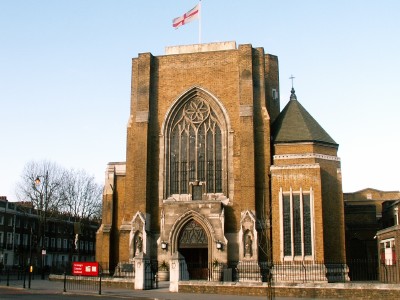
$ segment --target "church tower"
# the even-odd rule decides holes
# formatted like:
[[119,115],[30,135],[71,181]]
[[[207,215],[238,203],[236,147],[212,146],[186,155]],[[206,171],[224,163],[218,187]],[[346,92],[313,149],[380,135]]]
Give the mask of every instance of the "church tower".
[[292,88],[290,100],[273,125],[273,163],[271,167],[271,182],[272,186],[271,201],[272,205],[273,251],[273,261],[294,263],[299,262],[345,264],[344,218],[344,212],[340,160],[337,155],[338,145],[306,110],[297,99],[294,89]]
[[[294,91],[287,107],[280,114],[278,60],[276,56],[265,53],[263,48],[253,48],[250,44],[237,46],[233,41],[198,45],[167,47],[165,55],[154,56],[150,53],[142,53],[132,60],[131,105],[127,130],[126,162],[110,163],[107,168],[103,204],[103,222],[97,234],[96,259],[111,269],[119,264],[132,262],[138,255],[167,262],[178,253],[184,257],[193,279],[204,279],[204,273],[191,272],[190,266],[196,264],[205,269],[212,263],[227,264],[235,261],[238,267],[248,264],[258,266],[259,261],[309,259],[318,260],[344,258],[344,245],[341,232],[328,226],[334,220],[342,218],[340,164],[336,154],[338,146],[295,99]],[[303,227],[293,227],[293,221],[299,221]],[[331,247],[338,247],[336,252],[330,251]],[[299,204],[302,215],[298,218]]]

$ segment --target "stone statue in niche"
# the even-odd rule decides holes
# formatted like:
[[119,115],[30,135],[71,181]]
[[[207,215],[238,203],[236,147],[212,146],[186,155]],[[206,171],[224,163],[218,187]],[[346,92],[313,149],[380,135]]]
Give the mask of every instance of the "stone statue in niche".
[[134,250],[135,256],[142,252],[143,252],[143,240],[140,233],[138,234],[136,234],[134,242],[134,246],[135,252]]
[[253,257],[252,256],[252,240],[251,235],[249,231],[248,230],[244,236],[244,257],[249,258]]

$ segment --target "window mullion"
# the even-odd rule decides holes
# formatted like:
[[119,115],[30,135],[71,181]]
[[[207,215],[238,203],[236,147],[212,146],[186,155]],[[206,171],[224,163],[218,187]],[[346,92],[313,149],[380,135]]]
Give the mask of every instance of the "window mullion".
[[301,226],[300,224],[301,240],[301,249],[302,257],[304,258],[305,253],[304,248],[304,214],[303,203],[303,199],[302,190],[300,190],[300,198],[299,196],[300,204],[300,218]]
[[178,178],[177,177],[178,185],[178,194],[182,193],[181,192],[181,178],[182,166],[181,168],[182,162],[181,154],[182,144],[182,132],[183,131],[179,130],[179,136],[178,141],[179,139],[178,146],[178,168],[177,172]]
[[295,247],[294,242],[294,212],[293,199],[293,195],[291,190],[290,192],[290,220],[291,238],[291,257],[294,258],[294,251]]
[[189,193],[189,185],[190,167],[190,127],[189,125],[187,132],[186,146],[185,150],[186,160],[185,171],[184,169],[185,175],[185,179],[186,187],[184,187],[184,191],[185,189],[186,193]]
[[208,140],[207,135],[208,137],[208,131],[207,127],[203,124],[204,128],[204,176],[206,183],[206,192],[208,192],[209,186],[209,175],[208,171],[209,167],[208,160],[209,162],[208,153]]
[[216,153],[217,149],[216,144],[216,136],[215,131],[214,129],[212,133],[213,139],[212,138],[213,144],[213,167],[214,165],[213,174],[214,174],[213,177],[214,182],[213,186],[214,188],[213,192],[215,193],[216,192],[217,182],[217,168]]
[[199,128],[194,127],[194,131],[195,145],[194,149],[195,153],[194,157],[195,161],[194,166],[195,170],[194,171],[195,176],[195,180],[198,180],[199,179],[198,172],[199,168],[198,167],[199,160],[198,159],[199,136]]

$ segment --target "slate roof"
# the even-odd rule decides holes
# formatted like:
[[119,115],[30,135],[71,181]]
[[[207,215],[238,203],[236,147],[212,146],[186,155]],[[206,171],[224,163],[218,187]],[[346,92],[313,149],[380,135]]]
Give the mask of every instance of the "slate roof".
[[297,100],[294,89],[292,87],[290,100],[286,106],[281,112],[275,121],[272,126],[272,132],[274,143],[284,143],[307,142],[316,142],[333,145],[337,147],[338,145],[329,135],[307,111]]

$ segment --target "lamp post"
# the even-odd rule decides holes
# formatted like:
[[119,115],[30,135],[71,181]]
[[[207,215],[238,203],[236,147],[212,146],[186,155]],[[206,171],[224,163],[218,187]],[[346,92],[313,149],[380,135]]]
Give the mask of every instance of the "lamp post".
[[45,277],[45,273],[44,269],[45,265],[45,258],[46,254],[45,241],[46,219],[48,201],[47,197],[48,181],[48,172],[47,170],[44,176],[37,176],[35,180],[35,185],[37,186],[41,185],[41,182],[40,177],[44,178],[44,183],[43,181],[44,189],[44,198],[42,193],[40,193],[40,202],[39,206],[41,210],[40,214],[44,214],[40,216],[40,220],[42,224],[39,225],[42,226],[42,230],[41,234],[42,242],[41,257],[42,255],[41,264],[41,279],[43,280]]
[[[2,236],[1,250],[0,261],[0,267],[1,265],[5,268],[4,269],[6,268],[6,263],[5,259],[7,250],[7,226],[6,222],[7,218],[7,211],[8,201],[9,200],[5,199],[5,205],[3,219],[3,224],[4,228]],[[0,270],[1,272],[1,267]]]
[[[33,269],[32,262],[32,237],[33,233],[32,224],[30,227],[29,245],[29,259],[28,276],[28,286],[30,290],[31,285],[32,273]],[[24,288],[25,286],[25,281],[24,283]]]

